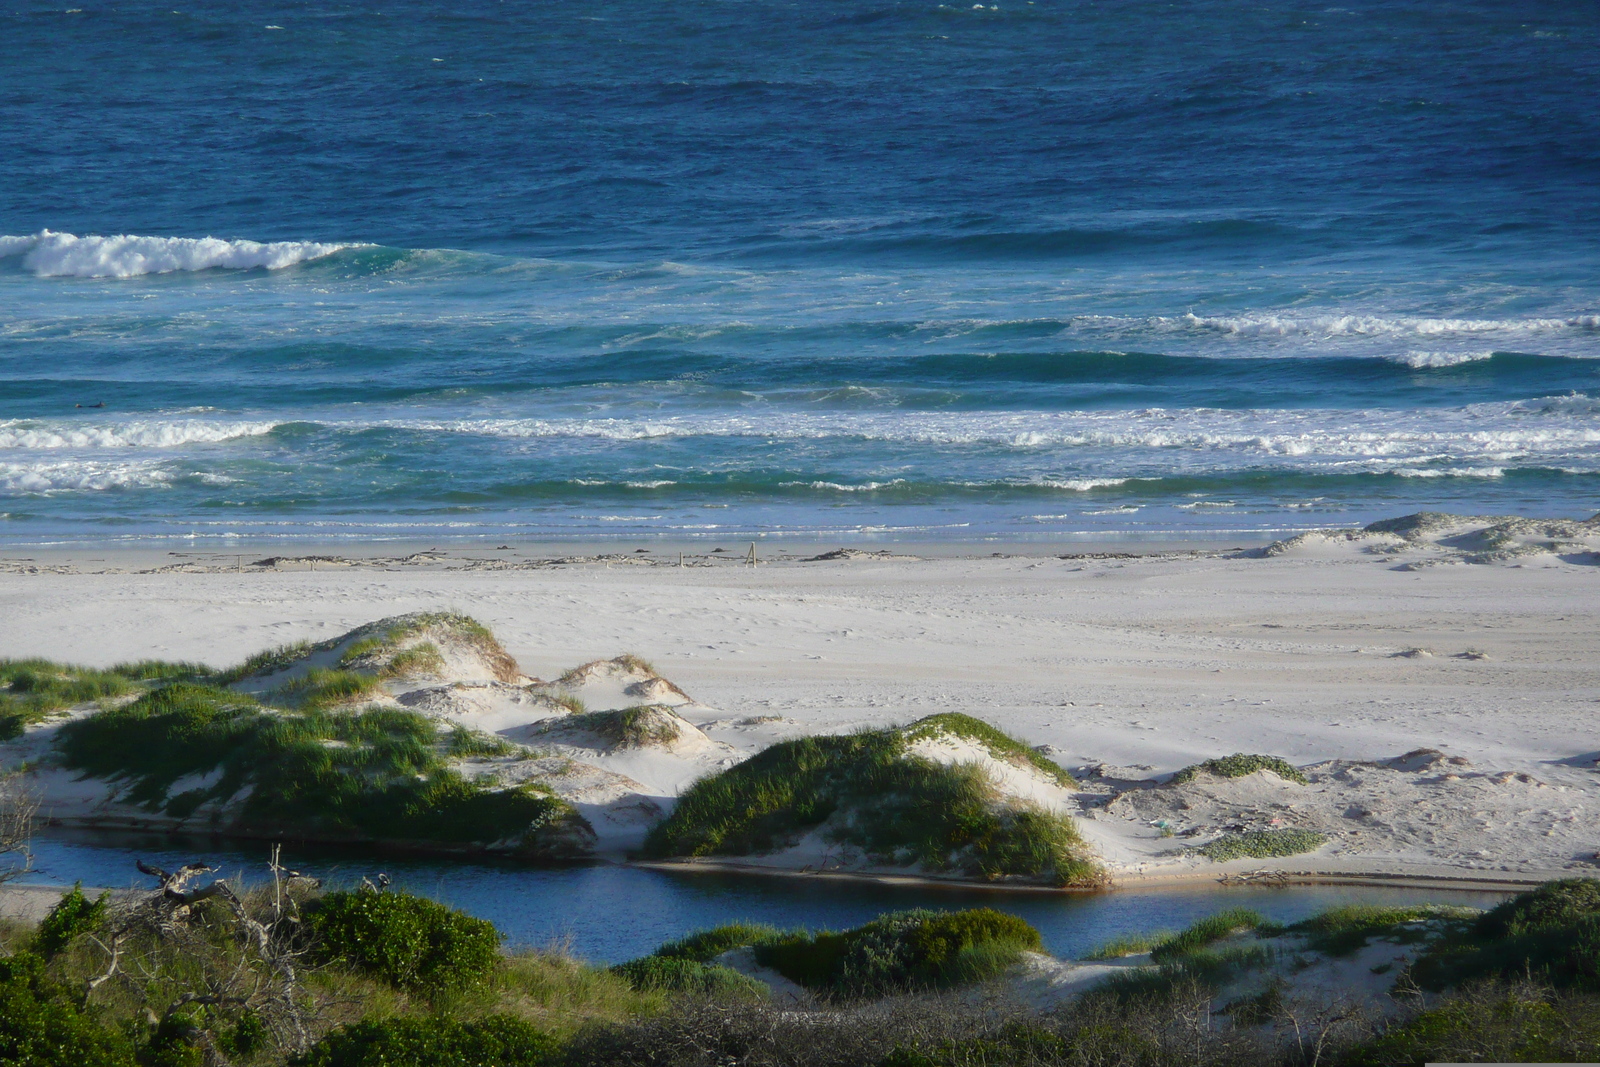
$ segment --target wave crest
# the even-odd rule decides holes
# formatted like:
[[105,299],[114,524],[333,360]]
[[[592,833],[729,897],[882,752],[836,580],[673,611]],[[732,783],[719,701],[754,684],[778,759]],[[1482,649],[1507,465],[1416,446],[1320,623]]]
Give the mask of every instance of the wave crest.
[[210,443],[270,433],[280,423],[263,421],[153,421],[141,420],[118,425],[66,427],[25,422],[0,422],[0,448],[31,449],[164,448],[196,443]]
[[278,269],[323,257],[353,245],[303,241],[260,242],[209,237],[191,238],[121,235],[107,236],[79,236],[67,233],[44,230],[30,236],[0,236],[0,259],[21,255],[23,268],[39,276],[102,277],[126,278],[149,274],[216,269]]

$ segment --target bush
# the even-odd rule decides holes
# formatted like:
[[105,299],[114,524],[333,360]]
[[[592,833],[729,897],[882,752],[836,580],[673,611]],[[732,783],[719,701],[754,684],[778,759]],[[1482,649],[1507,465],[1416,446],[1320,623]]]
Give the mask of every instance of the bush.
[[615,747],[641,747],[657,744],[669,744],[678,739],[680,731],[670,710],[659,706],[636,706],[614,711],[586,712],[576,709],[570,717],[556,722],[553,726],[562,730],[579,729],[592,732]]
[[651,856],[747,855],[782,848],[831,819],[827,832],[834,840],[862,847],[872,857],[888,864],[919,863],[930,870],[957,870],[989,879],[1019,877],[1059,884],[1098,884],[1102,877],[1069,816],[1000,804],[994,785],[976,766],[946,766],[906,754],[906,738],[893,730],[804,738],[773,745],[746,762],[697,782],[682,795],[671,816],[651,830],[643,850]]
[[1068,772],[1033,748],[975,717],[960,713],[940,713],[920,719],[904,729],[904,735],[910,742],[942,733],[975,741],[987,748],[996,758],[1026,763],[1043,772],[1065,788],[1077,788],[1077,782]]
[[[377,708],[356,712],[275,713],[231,691],[188,683],[176,683],[150,693],[128,705],[63,725],[58,740],[65,765],[96,777],[128,782],[127,801],[183,819],[207,802],[224,804],[247,792],[231,814],[234,829],[474,844],[501,843],[535,853],[561,856],[581,850],[588,830],[573,808],[536,785],[491,792],[463,778],[446,760],[464,740],[455,732],[441,738],[436,722],[411,711]],[[179,779],[219,772],[210,785],[174,796],[169,791]]]
[[692,959],[649,956],[615,966],[611,971],[626,980],[636,992],[660,991],[691,994],[722,999],[765,999],[770,993],[765,984],[728,967],[700,962]]
[[319,958],[331,962],[341,962],[381,978],[401,988],[435,992],[472,986],[487,977],[499,963],[499,935],[492,924],[430,900],[398,892],[338,891],[325,896],[308,912]]
[[105,917],[109,893],[103,893],[92,903],[82,894],[80,882],[54,906],[40,924],[34,938],[34,950],[47,959],[53,957],[69,944],[75,937],[99,926]]
[[1600,1002],[1593,996],[1560,995],[1534,987],[1525,986],[1509,989],[1489,987],[1420,1013],[1367,1043],[1351,1048],[1339,1060],[1340,1067],[1373,1067],[1440,1062],[1559,1063],[1600,1060]]
[[402,1018],[355,1023],[328,1034],[305,1054],[291,1061],[294,1067],[536,1067],[556,1061],[560,1048],[553,1038],[522,1020],[506,1015],[493,1015],[476,1021],[460,1021],[444,1017]]
[[1441,989],[1483,979],[1539,978],[1558,988],[1571,987],[1600,989],[1600,897],[1593,882],[1573,879],[1550,882],[1496,906],[1468,926],[1459,927],[1430,947],[1412,968],[1413,977],[1424,988]]
[[846,997],[879,996],[908,990],[957,986],[991,978],[1012,966],[1023,950],[1038,950],[1042,944],[1038,932],[1023,920],[985,907],[950,914],[921,909],[887,914],[845,933],[790,934],[756,945],[756,960],[806,987]]
[[1222,862],[1243,858],[1264,858],[1283,857],[1313,851],[1327,842],[1326,836],[1318,832],[1294,828],[1226,834],[1191,851],[1217,862]]
[[1237,753],[1232,755],[1210,760],[1184,768],[1175,774],[1171,780],[1172,784],[1180,784],[1194,779],[1203,771],[1221,777],[1230,779],[1243,777],[1261,770],[1270,770],[1281,778],[1301,784],[1310,784],[1303,773],[1280,757],[1267,755]]
[[1477,923],[1475,933],[1482,938],[1514,937],[1538,931],[1574,926],[1581,920],[1600,913],[1600,881],[1589,879],[1566,879],[1544,883],[1531,891],[1516,895],[1484,913]]
[[43,959],[27,952],[0,958],[0,1063],[20,1067],[134,1067],[132,1047],[120,1033],[99,1024],[90,1013],[78,1007],[72,992],[47,980]]
[[1290,926],[1289,931],[1305,935],[1307,947],[1315,951],[1337,956],[1348,955],[1366,946],[1371,937],[1383,934],[1409,941],[1419,940],[1424,936],[1420,930],[1406,929],[1404,925],[1448,913],[1434,906],[1390,907],[1375,905],[1347,905],[1330,910]]

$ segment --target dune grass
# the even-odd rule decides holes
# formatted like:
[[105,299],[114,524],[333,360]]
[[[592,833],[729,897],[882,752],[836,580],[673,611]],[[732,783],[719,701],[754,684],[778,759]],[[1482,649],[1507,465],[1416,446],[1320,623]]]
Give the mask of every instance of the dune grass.
[[683,794],[671,816],[651,830],[643,849],[650,857],[744,855],[773,851],[826,824],[829,838],[857,846],[884,863],[920,864],[931,870],[957,870],[991,880],[1018,877],[1060,884],[1097,884],[1102,876],[1069,817],[1032,808],[1004,805],[993,783],[975,766],[944,766],[906,753],[907,740],[899,730],[880,730],[844,736],[818,736],[777,743],[743,763],[695,783]]
[[708,962],[733,949],[771,941],[783,935],[781,930],[765,924],[733,923],[694,933],[676,941],[665,943],[653,954],[658,957]]
[[1218,863],[1243,858],[1267,858],[1282,857],[1314,851],[1327,842],[1326,836],[1316,831],[1293,828],[1267,830],[1226,834],[1192,851]]
[[1222,778],[1235,779],[1263,770],[1269,770],[1280,777],[1304,785],[1309,783],[1304,774],[1281,757],[1257,754],[1237,753],[1186,767],[1176,773],[1171,780],[1171,784],[1181,784],[1195,779],[1202,771]]
[[128,675],[116,670],[98,670],[36,659],[0,660],[0,740],[19,736],[26,726],[42,721],[54,713],[79,704],[106,698],[123,696],[136,691],[137,687]]
[[1334,908],[1287,927],[1289,932],[1303,934],[1308,949],[1334,956],[1347,956],[1366,946],[1373,937],[1382,936],[1405,942],[1421,941],[1425,935],[1414,925],[1424,920],[1458,915],[1456,910],[1427,905],[1406,907],[1354,904]]
[[381,683],[374,676],[347,670],[324,668],[312,668],[273,691],[269,699],[273,703],[308,711],[314,711],[356,704],[382,693]]
[[590,731],[615,747],[644,747],[650,745],[670,744],[679,738],[680,730],[671,712],[659,706],[636,706],[620,710],[593,712],[576,711],[568,718],[557,721],[554,725],[561,730],[576,729]]
[[[217,809],[218,828],[398,840],[410,839],[467,844],[516,841],[527,851],[569,851],[563,840],[580,825],[575,812],[563,802],[533,786],[491,792],[464,779],[446,761],[451,742],[429,718],[409,711],[375,708],[357,712],[274,712],[230,690],[179,682],[143,696],[131,704],[65,725],[58,742],[66,765],[93,776],[127,783],[126,800],[183,819],[208,803],[229,805],[226,816]],[[193,785],[174,794],[174,787],[187,778]]]
[[1158,945],[1176,936],[1171,931],[1157,931],[1149,933],[1133,933],[1121,935],[1105,942],[1081,958],[1087,961],[1100,961],[1117,959],[1149,953]]
[[903,734],[909,742],[936,736],[941,733],[978,742],[986,748],[998,759],[1027,763],[1052,778],[1063,787],[1076,789],[1078,783],[1068,772],[1036,750],[983,721],[963,713],[940,713],[923,718],[904,728]]
[[1262,915],[1250,909],[1236,908],[1230,909],[1198,921],[1185,929],[1153,946],[1151,956],[1154,961],[1161,962],[1193,954],[1233,935],[1247,930],[1274,929]]

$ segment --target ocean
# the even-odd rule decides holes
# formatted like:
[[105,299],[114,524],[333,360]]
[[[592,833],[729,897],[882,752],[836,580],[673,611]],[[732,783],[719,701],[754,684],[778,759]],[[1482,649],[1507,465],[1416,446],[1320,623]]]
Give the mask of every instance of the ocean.
[[1563,2],[1188,2],[780,0],[183,4],[17,1],[0,15],[0,543],[794,538],[809,541],[1075,541],[1268,536],[1425,510],[1586,517],[1600,506],[1600,5]]

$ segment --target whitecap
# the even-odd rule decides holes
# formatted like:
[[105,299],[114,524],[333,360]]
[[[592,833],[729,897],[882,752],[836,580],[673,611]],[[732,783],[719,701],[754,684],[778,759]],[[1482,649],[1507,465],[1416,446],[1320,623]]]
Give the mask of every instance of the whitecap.
[[270,433],[280,423],[261,421],[164,420],[141,420],[109,425],[63,425],[59,423],[15,420],[0,423],[0,448],[30,449],[165,448],[195,443],[209,443]]
[[86,236],[44,230],[30,236],[0,236],[0,257],[22,256],[22,268],[40,276],[103,277],[123,278],[162,273],[214,269],[278,269],[326,256],[353,245],[304,241],[261,242],[210,237],[192,238],[124,235]]

